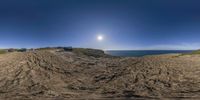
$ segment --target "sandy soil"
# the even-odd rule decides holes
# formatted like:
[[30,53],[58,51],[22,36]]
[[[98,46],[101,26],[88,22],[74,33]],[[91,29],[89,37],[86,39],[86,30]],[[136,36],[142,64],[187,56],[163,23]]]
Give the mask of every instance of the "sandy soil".
[[67,99],[72,98],[93,99],[104,98],[102,99],[111,98],[158,98],[173,98],[200,99],[200,55],[188,55],[180,56],[179,54],[175,54],[152,56],[141,57],[137,58],[131,57],[113,57],[105,56],[95,57],[77,53],[69,52],[57,52],[53,50],[49,51],[40,51],[17,53],[0,54],[0,98],[5,99],[60,99]]

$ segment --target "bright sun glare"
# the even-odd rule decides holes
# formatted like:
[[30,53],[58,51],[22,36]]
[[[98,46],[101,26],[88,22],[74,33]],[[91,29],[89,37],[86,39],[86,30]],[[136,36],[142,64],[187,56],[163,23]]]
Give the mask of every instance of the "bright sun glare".
[[97,38],[98,41],[102,41],[103,40],[103,36],[102,35],[98,35]]

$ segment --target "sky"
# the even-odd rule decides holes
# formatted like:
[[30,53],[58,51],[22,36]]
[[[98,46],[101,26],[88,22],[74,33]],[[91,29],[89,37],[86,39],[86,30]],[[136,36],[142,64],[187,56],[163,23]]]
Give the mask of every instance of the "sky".
[[[109,50],[153,50],[151,49],[160,50],[183,50],[200,49],[200,0],[0,0],[0,48],[32,48],[52,46],[68,46]],[[104,39],[97,40],[100,35]]]

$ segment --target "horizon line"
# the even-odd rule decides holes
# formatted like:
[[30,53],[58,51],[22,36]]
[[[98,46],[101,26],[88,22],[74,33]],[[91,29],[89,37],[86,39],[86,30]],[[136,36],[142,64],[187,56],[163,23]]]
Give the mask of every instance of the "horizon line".
[[4,47],[6,48],[0,47],[0,49],[23,49],[23,48],[27,49],[31,49],[44,48],[51,48],[62,47],[66,47],[79,48],[92,49],[96,49],[106,51],[124,51],[139,50],[144,50],[142,51],[149,50],[200,50],[198,49],[155,49],[157,48],[153,49],[109,49],[97,48],[93,47],[95,48],[89,47],[78,47],[74,46],[76,47],[70,46],[43,46],[39,47]]

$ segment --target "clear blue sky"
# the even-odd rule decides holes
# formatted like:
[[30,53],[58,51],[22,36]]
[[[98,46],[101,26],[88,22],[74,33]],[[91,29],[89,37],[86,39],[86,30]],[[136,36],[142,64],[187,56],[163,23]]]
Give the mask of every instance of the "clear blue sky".
[[[26,47],[30,48],[33,47],[60,46],[69,46],[90,48],[109,49],[196,49],[200,48],[200,0],[0,0],[0,48],[19,47],[17,48]],[[100,42],[96,40],[97,34],[101,34],[104,36],[104,40]]]

